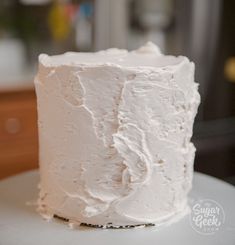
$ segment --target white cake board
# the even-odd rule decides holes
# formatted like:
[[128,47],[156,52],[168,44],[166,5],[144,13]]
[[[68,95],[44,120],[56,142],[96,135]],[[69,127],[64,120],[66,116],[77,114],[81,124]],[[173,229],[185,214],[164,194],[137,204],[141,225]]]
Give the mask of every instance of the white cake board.
[[75,230],[69,229],[67,225],[58,221],[47,222],[38,215],[35,210],[35,206],[25,204],[30,201],[36,200],[37,192],[37,185],[39,178],[38,171],[30,171],[4,180],[0,182],[0,245],[41,245],[45,244],[52,245],[88,245],[92,244],[97,245],[103,245],[107,244],[114,245],[145,245],[149,244],[154,245],[162,244],[167,245],[177,244],[184,245],[213,245],[217,244],[230,245],[235,245],[235,188],[231,185],[211,177],[199,173],[195,173],[194,178],[193,189],[189,197],[194,200],[201,199],[212,199],[219,203],[223,208],[226,216],[225,222],[215,234],[211,235],[200,234],[193,229],[190,223],[190,215],[186,216],[179,222],[166,227],[157,228],[153,227],[134,229],[119,230],[86,228]]

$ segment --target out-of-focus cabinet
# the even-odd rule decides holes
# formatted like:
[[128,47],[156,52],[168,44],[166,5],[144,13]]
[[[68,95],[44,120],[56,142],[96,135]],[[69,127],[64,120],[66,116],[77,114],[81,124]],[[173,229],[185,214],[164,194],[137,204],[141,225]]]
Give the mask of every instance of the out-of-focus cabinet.
[[36,99],[34,91],[25,91],[23,92],[0,93],[0,179],[26,170],[36,168],[38,165],[38,145],[37,126],[37,122]]

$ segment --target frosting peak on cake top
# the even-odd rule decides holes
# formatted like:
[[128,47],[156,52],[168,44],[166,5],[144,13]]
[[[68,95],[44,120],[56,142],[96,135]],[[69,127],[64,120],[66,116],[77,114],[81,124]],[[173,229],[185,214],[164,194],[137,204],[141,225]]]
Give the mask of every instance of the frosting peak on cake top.
[[151,42],[147,42],[147,43],[138,49],[132,52],[141,53],[149,54],[154,53],[156,55],[162,55],[162,54],[158,46]]

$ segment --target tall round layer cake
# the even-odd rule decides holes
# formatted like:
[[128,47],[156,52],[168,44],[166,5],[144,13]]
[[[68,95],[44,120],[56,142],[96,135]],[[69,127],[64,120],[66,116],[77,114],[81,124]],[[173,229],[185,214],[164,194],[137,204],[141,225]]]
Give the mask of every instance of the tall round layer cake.
[[40,213],[49,217],[57,216],[62,217],[72,223],[83,223],[107,227],[132,226],[143,224],[160,224],[174,221],[188,212],[187,195],[191,187],[192,181],[195,149],[191,141],[193,123],[200,100],[198,92],[198,85],[194,81],[194,64],[185,57],[164,56],[152,42],[146,45],[132,52],[116,49],[110,49],[94,53],[81,53],[69,52],[62,55],[50,56],[43,54],[39,56],[39,70],[35,79],[38,107],[38,116],[40,155],[40,173],[41,181],[40,185],[39,208]]

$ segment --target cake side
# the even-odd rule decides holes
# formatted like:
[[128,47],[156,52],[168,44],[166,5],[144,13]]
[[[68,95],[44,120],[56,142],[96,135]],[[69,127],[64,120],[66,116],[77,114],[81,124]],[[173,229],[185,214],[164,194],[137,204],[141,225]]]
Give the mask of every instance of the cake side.
[[[57,215],[68,219],[72,222],[85,223],[99,225],[107,225],[111,223],[116,226],[171,222],[187,211],[187,194],[191,187],[195,149],[190,141],[192,134],[192,128],[194,119],[200,99],[194,79],[194,65],[187,58],[181,57],[178,63],[174,62],[169,65],[157,66],[143,66],[133,67],[132,63],[128,66],[123,66],[119,63],[105,63],[75,64],[69,63],[55,66],[50,64],[41,63],[35,82],[38,104],[38,119],[39,131],[41,188],[40,192],[39,205],[40,212],[50,216]],[[147,60],[149,51],[151,63],[153,56],[150,48],[141,50]],[[161,55],[155,51],[155,59]],[[129,56],[126,52],[121,51],[122,55]]]

